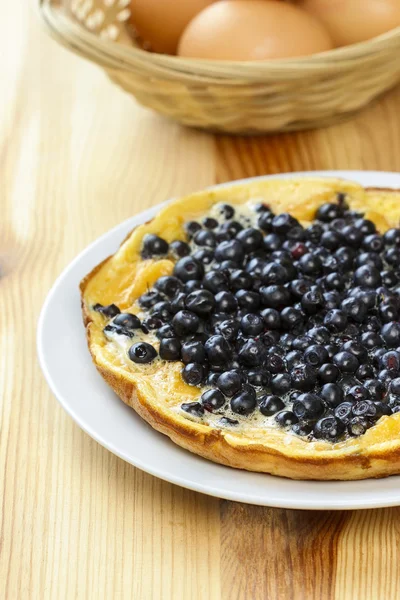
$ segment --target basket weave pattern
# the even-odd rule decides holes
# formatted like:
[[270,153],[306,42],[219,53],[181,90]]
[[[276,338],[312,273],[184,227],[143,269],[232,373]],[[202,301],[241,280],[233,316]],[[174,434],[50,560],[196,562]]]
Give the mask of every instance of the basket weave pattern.
[[305,58],[262,62],[239,62],[192,60],[147,52],[137,47],[129,33],[129,0],[38,0],[41,15],[51,34],[65,46],[102,67],[113,81],[135,97],[140,103],[184,124],[229,133],[256,133],[293,130],[323,126],[341,120],[359,109],[400,81],[400,28],[367,42]]

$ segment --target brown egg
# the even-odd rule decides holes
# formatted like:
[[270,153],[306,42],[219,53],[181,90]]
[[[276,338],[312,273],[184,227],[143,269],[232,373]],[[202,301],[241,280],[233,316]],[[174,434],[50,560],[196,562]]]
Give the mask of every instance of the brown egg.
[[131,0],[131,20],[136,30],[143,42],[150,45],[150,48],[156,52],[164,53],[175,54],[179,38],[186,26],[193,17],[203,9],[213,3],[216,0],[184,0],[177,2],[166,0]]
[[328,50],[333,47],[329,34],[316,18],[295,6],[273,0],[221,0],[201,11],[186,27],[178,46],[178,54],[183,57],[207,59],[249,61],[303,56]]
[[329,31],[336,46],[346,45],[370,39],[394,28],[400,25],[400,0],[300,0],[298,4],[307,11],[320,19]]

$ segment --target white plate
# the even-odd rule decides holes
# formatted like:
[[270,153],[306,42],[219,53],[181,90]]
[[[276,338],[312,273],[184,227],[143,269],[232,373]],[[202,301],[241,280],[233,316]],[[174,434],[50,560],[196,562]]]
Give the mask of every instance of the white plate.
[[[178,447],[165,436],[155,431],[119,399],[106,384],[93,366],[87,347],[82,323],[78,287],[80,280],[96,265],[106,257],[115,252],[120,243],[132,228],[152,218],[160,210],[159,205],[129,219],[102,236],[85,250],[65,269],[52,288],[43,307],[38,326],[38,354],[43,372],[54,394],[64,408],[85,432],[112,452],[138,468],[163,479],[190,489],[226,499],[267,506],[301,509],[355,509],[400,505],[400,475],[384,479],[349,482],[326,482],[294,481],[269,475],[246,472],[215,464],[192,454]],[[280,174],[275,177],[306,175],[336,176],[357,181],[366,186],[375,186],[400,188],[400,174],[379,172],[345,171],[327,172]]]

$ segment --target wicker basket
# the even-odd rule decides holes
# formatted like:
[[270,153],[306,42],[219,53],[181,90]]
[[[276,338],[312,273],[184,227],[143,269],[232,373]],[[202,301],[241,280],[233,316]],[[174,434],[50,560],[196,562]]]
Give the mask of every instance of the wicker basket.
[[256,133],[302,129],[329,125],[345,118],[400,81],[400,27],[370,41],[300,59],[289,59],[267,62],[237,62],[193,60],[147,52],[135,46],[129,31],[129,0],[38,0],[43,21],[56,39],[74,52],[100,65],[112,80],[134,96],[142,104],[186,125],[230,133]]

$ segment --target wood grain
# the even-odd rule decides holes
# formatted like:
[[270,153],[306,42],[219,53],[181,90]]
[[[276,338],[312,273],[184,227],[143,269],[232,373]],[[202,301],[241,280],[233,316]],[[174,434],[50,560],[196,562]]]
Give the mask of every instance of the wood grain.
[[0,597],[8,600],[77,599],[263,599],[396,600],[400,583],[398,509],[354,513],[304,512],[267,509],[221,501],[182,489],[156,479],[120,461],[85,435],[55,402],[41,374],[36,360],[35,331],[40,308],[52,282],[69,261],[93,239],[132,214],[174,195],[186,193],[218,181],[258,174],[302,169],[363,168],[400,170],[400,89],[394,91],[352,121],[326,130],[279,136],[244,138],[216,137],[177,126],[135,105],[129,97],[110,84],[99,70],[61,49],[41,32],[37,20],[22,0],[0,4],[0,38],[2,62],[0,117],[0,300]]

